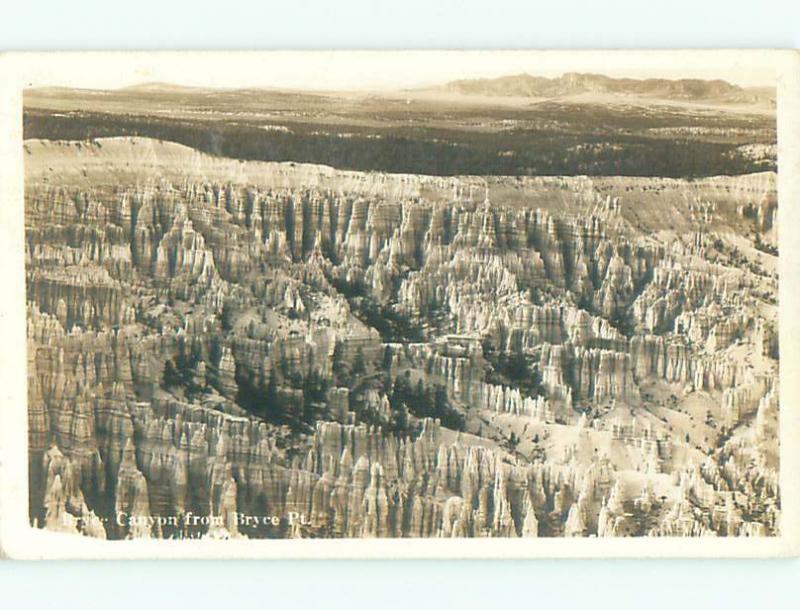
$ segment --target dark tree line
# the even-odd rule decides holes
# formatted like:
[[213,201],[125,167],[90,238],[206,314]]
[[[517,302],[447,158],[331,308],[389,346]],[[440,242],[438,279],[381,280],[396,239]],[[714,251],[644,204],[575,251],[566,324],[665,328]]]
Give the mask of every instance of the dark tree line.
[[383,305],[367,294],[363,286],[349,283],[342,279],[332,276],[328,278],[332,286],[347,299],[353,313],[368,326],[378,331],[384,343],[396,343],[419,342],[424,340],[424,335],[421,327],[418,323],[394,309],[391,305]]
[[238,404],[254,415],[276,425],[288,425],[292,430],[308,432],[317,420],[327,417],[327,395],[331,382],[314,371],[304,375],[298,371],[291,371],[280,384],[276,373],[271,374],[266,382],[262,379],[256,382],[249,376],[237,370],[236,378],[238,390],[236,400]]
[[407,371],[395,379],[389,398],[393,412],[401,413],[407,411],[418,418],[430,417],[440,420],[443,426],[456,430],[463,430],[465,426],[465,420],[462,413],[450,405],[445,386],[441,384],[425,384],[420,378],[414,385],[411,381],[410,373]]
[[[493,175],[619,175],[675,177],[697,177],[713,175],[735,175],[776,168],[774,164],[758,164],[742,155],[736,148],[745,141],[718,141],[711,139],[650,137],[629,132],[616,117],[607,124],[586,122],[574,109],[559,118],[571,125],[560,130],[550,129],[513,130],[504,132],[436,129],[428,127],[382,128],[367,132],[347,126],[353,137],[343,138],[334,133],[310,129],[313,125],[294,125],[291,132],[265,131],[256,123],[174,119],[154,116],[92,112],[61,116],[42,110],[27,110],[24,114],[24,138],[83,140],[113,136],[141,136],[180,143],[214,155],[247,160],[284,161],[325,164],[342,169],[442,175],[476,174]],[[650,126],[648,117],[634,117],[632,123],[642,127]]]
[[168,389],[182,388],[188,398],[205,390],[198,386],[195,381],[195,369],[202,359],[200,353],[196,350],[187,346],[184,341],[179,341],[177,352],[172,358],[165,361],[163,373],[163,386]]

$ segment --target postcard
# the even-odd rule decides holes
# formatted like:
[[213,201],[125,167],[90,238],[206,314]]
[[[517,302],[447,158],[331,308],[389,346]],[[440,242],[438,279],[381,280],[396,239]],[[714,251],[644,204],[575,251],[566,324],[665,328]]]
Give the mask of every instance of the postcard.
[[0,438],[0,548],[10,558],[331,557],[558,557],[787,556],[799,551],[800,335],[800,56],[795,51],[461,51],[13,54],[0,57],[0,177],[3,270]]

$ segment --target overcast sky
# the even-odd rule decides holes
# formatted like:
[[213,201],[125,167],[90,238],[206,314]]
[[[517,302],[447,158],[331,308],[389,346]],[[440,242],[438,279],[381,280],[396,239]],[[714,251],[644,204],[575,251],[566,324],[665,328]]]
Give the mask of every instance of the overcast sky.
[[552,77],[568,72],[594,72],[616,77],[647,78],[687,78],[722,79],[744,86],[773,86],[775,77],[770,58],[765,54],[727,51],[688,52],[695,55],[684,55],[661,51],[606,52],[598,51],[467,51],[337,52],[198,53],[193,55],[178,53],[104,53],[44,55],[34,54],[24,57],[27,86],[58,85],[91,88],[115,88],[147,82],[166,82],[175,84],[224,88],[263,87],[320,90],[388,90],[432,85],[463,78],[493,77],[521,73]]

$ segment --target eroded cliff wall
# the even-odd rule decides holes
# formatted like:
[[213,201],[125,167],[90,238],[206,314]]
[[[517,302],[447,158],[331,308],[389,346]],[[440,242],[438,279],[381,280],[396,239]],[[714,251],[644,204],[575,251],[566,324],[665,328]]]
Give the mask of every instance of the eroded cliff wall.
[[[362,174],[320,167],[235,162],[144,139],[114,139],[83,143],[26,141],[26,234],[31,518],[38,526],[109,538],[204,536],[388,536],[772,535],[779,530],[776,256],[754,246],[771,240],[775,175],[716,178],[688,184],[675,181],[565,178],[525,179],[517,194],[495,179]],[[660,226],[653,199],[670,206],[669,221]]]

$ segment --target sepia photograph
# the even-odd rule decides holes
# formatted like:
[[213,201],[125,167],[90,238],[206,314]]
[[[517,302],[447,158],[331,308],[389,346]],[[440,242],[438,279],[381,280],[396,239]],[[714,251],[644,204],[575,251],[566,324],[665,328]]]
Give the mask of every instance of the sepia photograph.
[[[787,73],[798,57],[766,52],[397,52],[382,53],[100,54],[44,62],[19,92],[19,258],[24,279],[24,344],[15,355],[26,377],[15,429],[15,530],[32,542],[12,555],[106,556],[235,554],[330,554],[347,540],[413,540],[403,553],[500,555],[507,541],[516,554],[661,554],[781,554],[797,549],[796,481],[786,482],[797,438],[793,380],[780,375],[786,328],[782,268],[795,227],[778,223],[798,173],[782,161],[787,142],[780,131]],[[342,547],[344,555],[394,555],[393,547]]]

